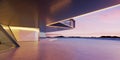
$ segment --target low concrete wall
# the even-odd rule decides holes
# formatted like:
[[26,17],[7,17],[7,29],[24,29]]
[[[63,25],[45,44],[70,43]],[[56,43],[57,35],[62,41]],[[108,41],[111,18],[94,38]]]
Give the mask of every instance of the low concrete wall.
[[[14,35],[18,42],[19,41],[38,41],[39,33],[39,29],[33,28],[28,28],[24,27],[24,30],[22,27],[20,28],[11,27],[11,29]],[[22,28],[22,29],[21,30],[21,28]]]

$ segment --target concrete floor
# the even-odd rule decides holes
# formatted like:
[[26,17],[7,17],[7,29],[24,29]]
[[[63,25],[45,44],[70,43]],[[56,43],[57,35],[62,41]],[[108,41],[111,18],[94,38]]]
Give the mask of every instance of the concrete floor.
[[91,39],[69,38],[47,38],[45,39],[41,39],[41,41],[35,42],[20,42],[18,43],[22,46],[20,48],[12,49],[9,50],[3,53],[0,53],[0,60],[120,60],[120,41],[106,40],[102,40],[98,39],[100,40]]

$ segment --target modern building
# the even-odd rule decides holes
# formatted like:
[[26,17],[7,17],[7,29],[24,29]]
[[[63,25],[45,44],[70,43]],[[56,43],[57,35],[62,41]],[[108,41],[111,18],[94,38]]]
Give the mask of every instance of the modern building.
[[[36,50],[36,47],[37,47],[41,48],[38,46],[34,47],[37,43],[39,46],[41,38],[42,37],[46,38],[46,32],[51,32],[63,30],[74,29],[75,27],[75,23],[76,23],[73,17],[85,14],[91,12],[101,9],[116,5],[120,4],[120,1],[118,0],[0,0],[0,57],[1,55],[0,60],[7,60],[24,60],[22,59],[26,60],[30,59],[35,60],[40,60],[39,55],[37,49],[40,50],[37,48]],[[11,52],[10,50],[15,51],[15,50],[20,49],[20,52],[19,52],[15,54],[17,56],[9,56],[12,55],[10,52]],[[22,52],[24,54],[30,54],[23,57]],[[7,57],[6,58],[6,54],[9,54]],[[34,51],[34,53],[31,54],[32,51]],[[29,49],[27,53],[27,48]],[[10,51],[8,53],[8,49]],[[35,42],[36,44],[34,44]],[[35,51],[34,50],[35,47]],[[31,52],[30,50],[31,48]],[[20,57],[21,55],[22,57]],[[27,46],[28,45],[30,46]],[[26,46],[28,47],[25,47]],[[12,57],[14,58],[11,58]]]

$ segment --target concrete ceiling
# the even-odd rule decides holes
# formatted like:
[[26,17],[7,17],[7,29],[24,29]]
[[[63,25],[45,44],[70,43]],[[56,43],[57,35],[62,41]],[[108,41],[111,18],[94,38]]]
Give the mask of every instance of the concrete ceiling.
[[113,5],[120,4],[120,0],[0,0],[0,23],[9,25],[20,26],[37,27],[41,26],[40,27],[44,30],[46,29],[45,26],[47,24],[61,20],[65,19],[79,15],[91,12],[92,11],[98,10],[104,8],[108,7]]

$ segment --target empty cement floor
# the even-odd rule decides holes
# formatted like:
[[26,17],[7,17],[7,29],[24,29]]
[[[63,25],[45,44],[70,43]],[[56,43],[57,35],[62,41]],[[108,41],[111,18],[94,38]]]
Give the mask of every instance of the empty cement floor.
[[108,40],[101,40],[91,39],[75,38],[48,38],[44,39],[39,40],[41,41],[35,42],[20,42],[18,43],[22,46],[19,48],[13,49],[9,49],[9,50],[2,53],[0,53],[0,60],[120,60],[120,41]]

